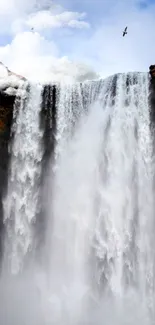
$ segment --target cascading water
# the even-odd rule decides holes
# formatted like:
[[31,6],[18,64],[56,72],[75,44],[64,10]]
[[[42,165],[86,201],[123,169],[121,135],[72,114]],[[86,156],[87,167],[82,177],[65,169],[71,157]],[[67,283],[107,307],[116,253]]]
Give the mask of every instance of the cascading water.
[[31,85],[28,93],[26,84],[25,95],[29,98],[22,98],[20,106],[19,108],[15,103],[14,115],[16,127],[11,153],[12,157],[11,160],[10,173],[8,185],[8,192],[4,202],[4,221],[6,225],[5,258],[11,266],[11,271],[16,273],[18,273],[23,266],[24,259],[32,248],[34,239],[33,238],[33,225],[37,212],[38,205],[39,185],[38,179],[39,179],[41,171],[42,149],[41,145],[42,135],[39,126],[40,123],[39,116],[41,105],[41,86]]
[[[100,160],[100,167],[98,171],[96,223],[94,241],[94,257],[92,267],[92,281],[98,296],[98,300],[102,302],[101,313],[105,313],[105,324],[111,324],[115,323],[124,324],[147,324],[148,309],[154,309],[153,278],[153,234],[154,230],[153,207],[153,195],[152,188],[153,184],[152,145],[150,129],[148,99],[148,82],[146,76],[137,74],[135,86],[133,81],[135,76],[129,78],[129,84],[126,88],[126,76],[120,76],[117,83],[116,98],[113,110],[109,117],[109,126],[104,135],[104,146],[101,153]],[[94,266],[96,262],[95,277],[94,274]],[[115,308],[114,314],[110,313]]]
[[[74,323],[79,319],[82,305],[82,300],[88,289],[87,272],[87,255],[89,252],[90,237],[92,233],[94,221],[93,214],[93,191],[95,175],[95,168],[97,164],[97,160],[101,147],[101,130],[104,123],[104,116],[103,111],[100,107],[96,107],[98,111],[97,117],[93,106],[90,111],[86,116],[82,104],[82,98],[80,94],[80,89],[76,86],[71,86],[69,97],[65,87],[61,88],[58,102],[57,111],[58,120],[57,127],[57,141],[55,153],[55,162],[54,167],[55,173],[53,179],[52,186],[53,192],[51,204],[48,208],[52,212],[49,221],[48,229],[51,237],[50,246],[50,254],[49,259],[51,264],[49,271],[49,279],[51,294],[51,301],[52,317],[55,322]],[[57,302],[57,312],[55,305]],[[92,138],[92,132],[95,136]]]
[[[148,76],[144,74],[132,74],[115,76],[103,81],[71,85],[58,85],[56,95],[56,126],[51,125],[55,136],[54,152],[48,165],[48,172],[43,174],[45,178],[44,183],[44,214],[42,218],[46,220],[45,240],[42,249],[44,257],[40,266],[34,259],[28,273],[19,272],[20,266],[25,267],[25,255],[33,247],[35,222],[37,215],[39,193],[38,180],[41,174],[41,160],[43,156],[42,139],[43,134],[39,127],[39,117],[41,97],[41,86],[32,87],[25,106],[21,105],[16,122],[16,128],[12,151],[11,170],[4,207],[6,231],[5,247],[9,248],[4,257],[8,254],[11,259],[10,270],[14,272],[14,265],[17,274],[15,280],[8,281],[7,276],[2,275],[0,285],[0,324],[5,325],[49,325],[78,325],[88,324],[97,325],[154,324],[155,299],[154,301],[154,205],[153,180],[154,174],[153,153],[148,98]],[[51,109],[53,102],[51,95],[47,109]],[[3,270],[5,274],[5,257]]]

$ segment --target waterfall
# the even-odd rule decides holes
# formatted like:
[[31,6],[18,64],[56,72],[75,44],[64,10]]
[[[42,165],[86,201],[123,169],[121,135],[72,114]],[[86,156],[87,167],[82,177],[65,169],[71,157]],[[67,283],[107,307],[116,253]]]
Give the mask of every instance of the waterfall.
[[[154,248],[154,175],[153,138],[150,126],[149,87],[148,75],[144,73],[118,74],[105,80],[73,84],[58,84],[54,90],[52,85],[44,88],[44,96],[40,85],[33,85],[25,89],[25,98],[20,99],[20,107],[15,103],[15,119],[13,127],[14,133],[11,149],[10,169],[7,192],[3,202],[5,231],[3,270],[0,281],[0,324],[5,325],[50,325],[97,325],[154,324],[155,308],[155,296],[154,283],[155,271]],[[41,257],[38,263],[36,252],[37,222],[38,216],[42,218],[44,225]],[[44,112],[44,121],[51,120],[40,127],[40,112]],[[6,269],[10,271],[9,275],[5,273]],[[48,165],[44,162],[48,159]]]
[[40,122],[39,120],[39,116],[41,105],[41,86],[31,85],[29,91],[26,84],[25,95],[28,98],[22,98],[19,107],[18,99],[15,104],[14,111],[15,125],[12,127],[16,128],[12,146],[11,147],[11,154],[10,173],[8,183],[8,189],[7,194],[4,200],[4,223],[6,224],[5,257],[13,272],[18,273],[23,266],[24,260],[27,254],[32,250],[34,238],[33,237],[33,224],[35,221],[38,206],[39,190],[39,179],[41,171],[42,149],[41,147],[42,133],[39,127]]

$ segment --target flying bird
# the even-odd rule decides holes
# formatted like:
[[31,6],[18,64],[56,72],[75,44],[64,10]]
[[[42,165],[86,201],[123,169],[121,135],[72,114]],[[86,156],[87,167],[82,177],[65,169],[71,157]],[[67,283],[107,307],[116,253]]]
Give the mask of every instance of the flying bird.
[[123,38],[127,33],[127,28],[126,26],[123,32]]

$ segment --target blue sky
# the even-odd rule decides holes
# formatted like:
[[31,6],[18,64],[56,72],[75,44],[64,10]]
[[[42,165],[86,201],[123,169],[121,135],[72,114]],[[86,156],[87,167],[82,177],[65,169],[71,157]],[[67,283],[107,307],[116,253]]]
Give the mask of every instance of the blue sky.
[[[57,0],[56,2],[48,0],[37,0],[37,7],[35,0],[30,1],[29,4],[27,0],[18,0],[1,0],[0,5],[0,61],[4,62],[9,68],[32,79],[43,80],[61,79],[66,78],[69,80],[83,80],[86,76],[90,78],[105,77],[117,72],[137,71],[147,71],[150,64],[155,63],[155,46],[154,42],[155,20],[155,0]],[[122,38],[122,30],[128,24],[128,33],[126,37]],[[34,31],[31,31],[31,27],[34,27]]]

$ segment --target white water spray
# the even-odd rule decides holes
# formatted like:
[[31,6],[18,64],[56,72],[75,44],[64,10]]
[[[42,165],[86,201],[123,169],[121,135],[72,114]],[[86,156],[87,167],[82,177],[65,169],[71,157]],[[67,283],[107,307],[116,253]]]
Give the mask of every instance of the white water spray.
[[7,195],[4,201],[4,221],[6,225],[5,258],[10,261],[9,264],[10,271],[17,274],[23,266],[24,259],[27,253],[32,249],[34,240],[33,235],[33,224],[35,220],[38,205],[39,183],[38,181],[40,176],[41,170],[42,149],[41,147],[42,133],[39,128],[40,124],[39,116],[41,104],[41,86],[37,85],[31,85],[28,94],[25,88],[25,96],[29,96],[26,100],[22,98],[18,113],[16,110],[16,103],[15,106],[15,116],[17,114],[15,125],[15,134],[12,147],[11,156],[10,172]]
[[[47,219],[46,240],[44,251],[47,260],[45,264],[41,266],[40,274],[36,274],[36,268],[26,276],[21,277],[16,284],[18,291],[9,288],[9,293],[5,292],[5,286],[0,286],[10,300],[11,294],[16,297],[13,309],[8,309],[9,318],[4,322],[2,318],[1,325],[12,325],[11,320],[12,313],[16,313],[16,324],[37,325],[91,325],[134,325],[154,325],[155,302],[154,297],[154,211],[152,141],[151,137],[148,98],[148,77],[144,74],[129,74],[110,78],[106,81],[81,85],[60,86],[57,96],[56,105],[56,127],[54,160],[52,156],[50,171],[48,175],[48,198],[46,208]],[[16,252],[19,244],[25,254],[33,241],[32,221],[35,217],[37,205],[33,198],[34,192],[33,182],[29,183],[28,189],[21,181],[23,193],[27,194],[26,206],[28,214],[16,214],[23,217],[16,223],[13,215],[15,225],[20,225],[21,232],[14,232],[14,228],[9,227],[10,241]],[[29,104],[28,113],[32,120],[31,137],[25,139],[29,150],[31,142],[35,137],[35,150],[31,156],[33,164],[32,180],[36,179],[35,174],[40,172],[40,162],[42,151],[40,144],[41,134],[33,117],[34,111]],[[11,171],[15,169],[13,187],[16,196],[20,193],[18,183],[22,163],[25,176],[30,162],[16,154],[16,160],[12,159]],[[31,298],[25,312],[18,314],[18,306],[22,288],[25,292],[26,297],[30,297],[27,288],[31,288]],[[23,119],[19,119],[14,145],[14,154],[17,153],[18,135],[22,131]],[[5,219],[10,220],[10,203],[5,211]],[[38,99],[36,116],[37,122],[40,99]],[[26,310],[32,311],[29,318]],[[18,256],[11,255],[16,261]],[[34,87],[33,94],[37,91]],[[10,176],[9,184],[12,184]]]
[[[109,293],[120,309],[119,321],[125,322],[123,308],[130,314],[126,305],[126,298],[131,305],[129,309],[134,307],[135,302],[131,303],[132,298],[136,302],[141,311],[137,317],[147,320],[150,308],[154,308],[153,286],[152,241],[152,229],[154,229],[153,210],[153,198],[152,187],[153,183],[152,164],[152,144],[150,130],[148,98],[148,80],[146,75],[142,74],[131,76],[120,75],[118,78],[114,105],[111,96],[107,96],[107,90],[113,79],[102,86],[97,96],[99,103],[89,104],[89,108],[86,113],[82,107],[79,94],[79,112],[76,108],[78,124],[75,128],[74,134],[70,133],[72,123],[74,103],[70,107],[68,103],[74,89],[64,93],[63,107],[58,105],[58,117],[62,116],[58,120],[57,146],[60,154],[56,158],[57,170],[52,184],[53,196],[50,207],[51,215],[51,227],[49,227],[51,236],[51,261],[50,276],[52,297],[58,298],[59,306],[55,321],[60,323],[71,320],[72,324],[86,320],[90,322],[95,311],[89,310],[89,317],[85,312],[92,304],[92,300],[96,302],[97,309],[99,313],[98,306],[102,306],[103,301],[108,302]],[[106,320],[108,325],[113,321],[109,313]],[[103,318],[97,320],[93,323],[102,324]],[[129,85],[125,86],[128,78]]]

